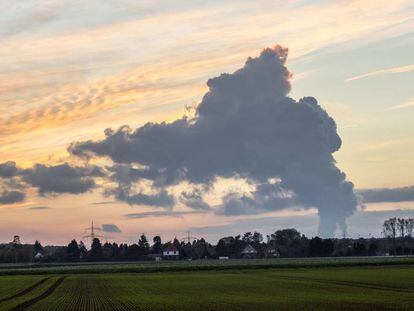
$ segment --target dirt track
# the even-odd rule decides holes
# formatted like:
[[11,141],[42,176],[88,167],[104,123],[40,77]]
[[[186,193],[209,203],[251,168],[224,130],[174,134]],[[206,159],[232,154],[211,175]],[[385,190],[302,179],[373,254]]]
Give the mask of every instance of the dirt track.
[[62,277],[55,281],[48,289],[38,296],[34,298],[22,303],[11,309],[13,311],[19,311],[24,310],[29,307],[41,300],[45,299],[46,298],[54,292],[60,285],[63,281],[64,281],[65,277]]
[[2,299],[0,299],[0,303],[20,297],[30,292],[42,284],[46,282],[49,278],[49,277],[45,278],[44,278],[39,281],[31,286],[13,295]]

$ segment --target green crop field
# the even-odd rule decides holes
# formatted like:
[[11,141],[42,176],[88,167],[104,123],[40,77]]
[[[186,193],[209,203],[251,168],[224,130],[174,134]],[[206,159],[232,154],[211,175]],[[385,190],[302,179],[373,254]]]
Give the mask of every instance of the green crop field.
[[348,267],[385,265],[414,265],[414,257],[340,257],[336,258],[288,258],[266,259],[240,260],[220,260],[170,261],[155,262],[151,261],[133,262],[112,262],[104,263],[100,262],[64,263],[47,263],[21,264],[17,265],[9,264],[0,265],[0,275],[47,274],[78,274],[83,273],[87,274],[100,273],[143,273],[156,272],[189,271],[255,269],[264,269],[277,268],[281,269],[290,268],[309,268],[332,267]]
[[182,271],[151,273],[112,273],[98,274],[74,273],[39,275],[0,275],[0,310],[7,310],[276,310],[293,309],[312,310],[316,309],[325,310],[413,310],[414,302],[414,265],[375,265],[373,266],[309,267],[285,268],[216,270],[204,271]]

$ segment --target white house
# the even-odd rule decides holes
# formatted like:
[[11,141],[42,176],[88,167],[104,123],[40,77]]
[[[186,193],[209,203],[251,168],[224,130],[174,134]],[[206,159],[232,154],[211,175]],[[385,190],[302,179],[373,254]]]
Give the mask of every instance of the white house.
[[255,248],[249,244],[247,244],[241,252],[240,254],[242,258],[255,258],[257,256],[257,252]]
[[167,259],[178,259],[179,257],[179,251],[170,241],[163,246],[163,257]]

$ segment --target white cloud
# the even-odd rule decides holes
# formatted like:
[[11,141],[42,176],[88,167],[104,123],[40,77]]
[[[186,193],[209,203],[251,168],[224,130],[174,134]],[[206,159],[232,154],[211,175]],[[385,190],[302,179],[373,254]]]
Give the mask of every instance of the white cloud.
[[382,69],[374,71],[359,75],[351,77],[346,79],[345,82],[349,82],[366,78],[373,76],[389,74],[394,74],[403,73],[407,72],[414,71],[414,63],[410,65],[402,66],[398,67],[394,67],[385,69]]
[[397,105],[392,106],[385,109],[385,111],[391,111],[403,109],[409,108],[413,108],[414,106],[414,98],[412,98],[407,101],[407,102]]

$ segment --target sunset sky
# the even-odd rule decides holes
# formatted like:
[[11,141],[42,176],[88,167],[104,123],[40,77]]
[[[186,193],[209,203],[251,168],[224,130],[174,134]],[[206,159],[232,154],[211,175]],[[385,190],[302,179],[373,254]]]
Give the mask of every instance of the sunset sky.
[[[209,79],[242,68],[249,57],[258,57],[264,48],[280,45],[289,49],[286,67],[292,72],[290,97],[296,100],[306,96],[313,96],[335,121],[343,146],[333,154],[339,168],[354,185],[357,193],[367,189],[375,189],[348,219],[348,235],[353,236],[381,235],[381,223],[389,216],[414,217],[414,2],[409,0],[285,1],[160,1],[137,1],[123,0],[101,1],[52,0],[38,1],[0,1],[0,163],[15,162],[20,173],[10,174],[0,169],[0,242],[8,242],[17,233],[25,243],[40,239],[45,244],[67,244],[71,238],[80,239],[92,220],[99,226],[106,225],[105,239],[133,243],[139,234],[161,235],[164,240],[185,236],[187,231],[215,243],[219,237],[257,230],[266,235],[280,228],[293,227],[310,236],[317,235],[319,222],[316,208],[304,207],[268,209],[255,213],[225,215],[206,208],[187,209],[180,200],[170,209],[146,204],[130,204],[104,191],[109,183],[99,172],[91,173],[91,167],[109,168],[113,159],[107,157],[81,158],[67,151],[72,142],[99,141],[105,138],[105,128],[117,129],[125,124],[136,130],[148,122],[170,122],[192,113],[209,89],[206,84]],[[89,167],[80,173],[82,179],[91,177],[96,185],[83,191],[45,190],[34,179],[39,177],[33,168],[40,165],[48,169],[65,163],[70,167]],[[218,178],[213,187],[202,195],[212,207],[220,206],[220,199],[225,193],[250,191],[245,181],[232,178]],[[2,200],[10,191],[24,193],[25,199]],[[179,191],[190,187],[185,179],[168,192]],[[144,183],[140,186],[151,192],[151,187]]]

